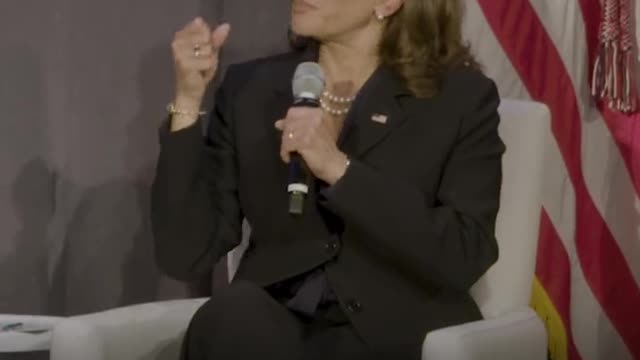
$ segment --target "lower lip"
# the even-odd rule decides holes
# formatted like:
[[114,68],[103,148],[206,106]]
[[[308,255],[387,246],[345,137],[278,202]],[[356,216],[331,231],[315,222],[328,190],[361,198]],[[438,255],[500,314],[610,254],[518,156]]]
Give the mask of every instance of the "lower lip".
[[303,13],[314,9],[314,7],[304,2],[295,2],[293,6],[293,12],[296,13]]

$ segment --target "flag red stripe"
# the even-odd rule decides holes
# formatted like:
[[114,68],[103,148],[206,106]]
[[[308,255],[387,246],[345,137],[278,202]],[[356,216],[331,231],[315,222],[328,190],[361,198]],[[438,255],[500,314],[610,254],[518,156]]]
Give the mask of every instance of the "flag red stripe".
[[[601,103],[598,107],[612,135],[616,142],[627,167],[637,194],[640,194],[640,116],[637,115],[629,116],[612,111]],[[600,25],[602,8],[599,0],[579,0],[580,7],[584,18],[588,49],[589,59],[589,69],[593,69],[599,45],[599,29]],[[590,85],[593,77],[589,76]]]
[[599,213],[589,194],[583,177],[581,157],[581,121],[576,92],[561,57],[543,25],[528,0],[495,1],[491,0],[477,0],[495,34],[532,97],[536,100],[546,103],[552,114],[552,129],[561,152],[576,195],[576,228],[575,239],[578,256],[585,277],[594,295],[633,355],[640,359],[640,335],[632,314],[638,314],[640,301],[640,292],[620,250],[607,225]]
[[538,254],[536,264],[536,274],[538,279],[547,292],[562,320],[565,325],[567,339],[568,355],[570,360],[579,360],[581,358],[576,348],[571,331],[571,294],[570,290],[571,274],[570,263],[568,255],[555,228],[552,223],[547,213],[543,210],[541,215],[540,238],[538,245]]

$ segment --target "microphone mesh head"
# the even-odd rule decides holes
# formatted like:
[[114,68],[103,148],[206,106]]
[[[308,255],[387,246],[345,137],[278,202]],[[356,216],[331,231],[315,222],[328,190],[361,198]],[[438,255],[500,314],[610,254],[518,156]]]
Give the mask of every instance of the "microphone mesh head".
[[325,74],[321,67],[316,62],[305,62],[298,65],[292,82],[293,94],[296,99],[301,97],[308,98],[319,99],[324,90],[325,84]]

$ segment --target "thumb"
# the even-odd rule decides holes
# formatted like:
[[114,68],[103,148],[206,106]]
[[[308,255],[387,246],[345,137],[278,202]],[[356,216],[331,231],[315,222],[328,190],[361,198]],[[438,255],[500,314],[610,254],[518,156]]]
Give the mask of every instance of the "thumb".
[[231,27],[228,23],[224,23],[216,28],[212,33],[211,36],[212,42],[214,49],[218,49],[222,47],[226,41],[229,35],[231,28]]

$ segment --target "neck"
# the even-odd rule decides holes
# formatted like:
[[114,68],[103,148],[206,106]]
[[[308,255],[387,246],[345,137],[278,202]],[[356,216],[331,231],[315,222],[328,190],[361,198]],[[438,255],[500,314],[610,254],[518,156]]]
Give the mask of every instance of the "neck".
[[319,55],[319,62],[326,73],[328,82],[329,88],[344,93],[354,93],[358,91],[376,69],[379,63],[378,50],[378,37],[363,33],[352,37],[348,39],[344,39],[325,41],[321,43]]

